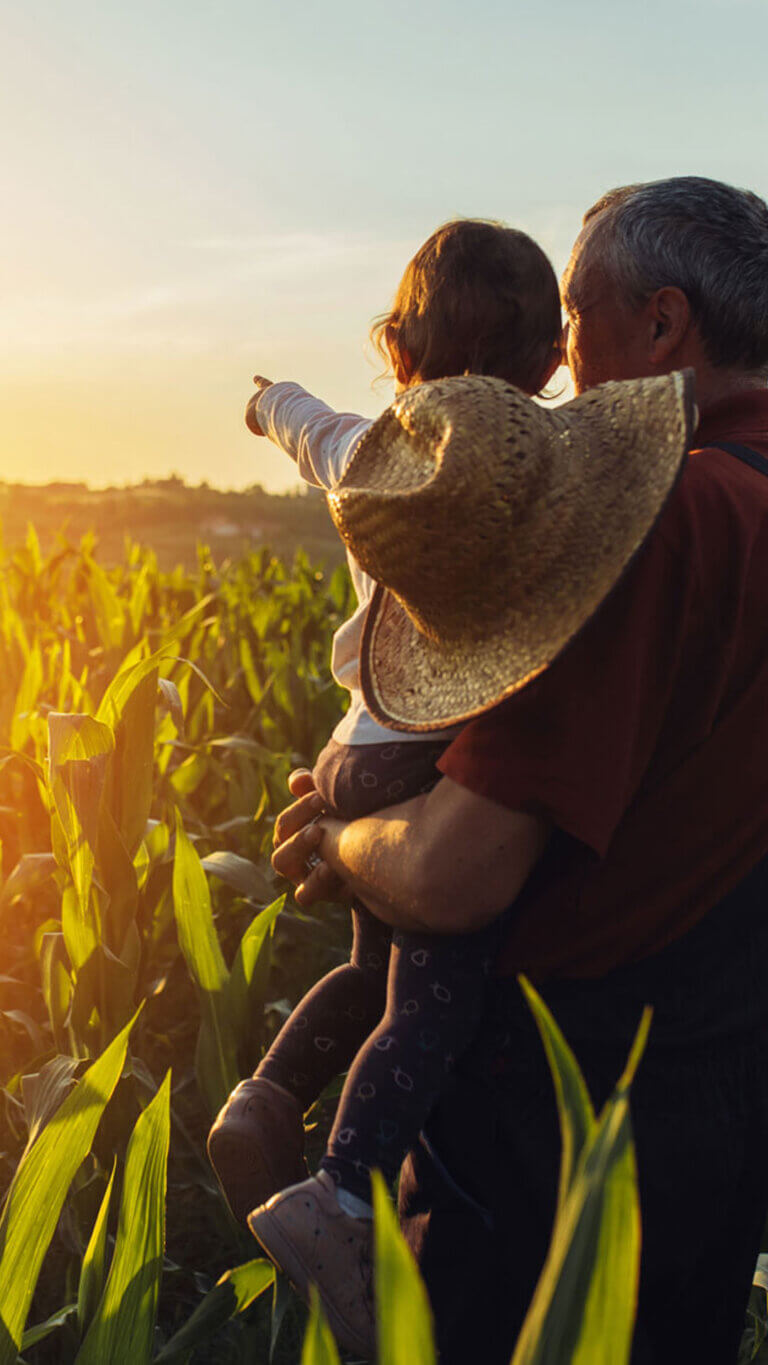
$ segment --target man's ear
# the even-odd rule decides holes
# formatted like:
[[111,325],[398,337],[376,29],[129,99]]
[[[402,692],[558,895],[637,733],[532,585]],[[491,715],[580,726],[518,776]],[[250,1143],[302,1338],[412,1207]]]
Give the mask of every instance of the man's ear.
[[565,329],[552,349],[539,380],[535,392],[538,396],[542,394],[560,366],[567,365],[565,342]]
[[553,377],[557,370],[562,366],[567,366],[567,325],[563,329],[557,342],[553,348],[549,362],[542,381],[540,387],[543,390]]
[[691,324],[691,311],[689,301],[684,291],[675,286],[667,286],[655,292],[646,304],[649,329],[648,346],[649,359],[655,368],[662,370],[666,368],[684,342]]

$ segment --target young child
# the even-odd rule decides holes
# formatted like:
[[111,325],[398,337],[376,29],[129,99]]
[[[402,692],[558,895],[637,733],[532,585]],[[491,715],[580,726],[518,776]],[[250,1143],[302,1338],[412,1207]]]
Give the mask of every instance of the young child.
[[[234,1214],[241,1220],[278,1190],[305,1179],[302,1115],[333,1077],[350,1068],[318,1178],[307,1182],[312,1219],[326,1222],[334,1244],[329,1283],[319,1284],[325,1309],[340,1341],[364,1353],[374,1341],[370,1286],[361,1282],[361,1255],[371,1240],[370,1170],[378,1167],[391,1182],[440,1093],[453,1059],[469,1045],[478,1025],[486,977],[501,926],[463,937],[395,933],[358,903],[352,909],[354,938],[350,962],[322,979],[293,1012],[251,1080],[241,1082],[218,1117],[209,1137],[209,1155]],[[492,222],[459,220],[437,229],[408,264],[390,312],[374,326],[373,339],[391,368],[398,391],[421,382],[466,373],[493,375],[535,396],[545,387],[561,360],[561,318],[557,282],[547,257],[527,235]],[[334,637],[332,659],[333,676],[350,692],[350,706],[315,765],[314,780],[328,810],[351,820],[429,790],[440,777],[436,762],[456,731],[423,735],[386,730],[367,712],[360,688],[358,659],[364,616],[376,583],[349,557],[359,607]],[[296,461],[304,481],[331,491],[342,477],[370,423],[356,415],[336,413],[295,383],[272,383],[257,377],[258,390],[248,404],[246,420],[253,433],[268,436]],[[257,1213],[251,1226],[269,1254],[281,1264],[281,1247]]]

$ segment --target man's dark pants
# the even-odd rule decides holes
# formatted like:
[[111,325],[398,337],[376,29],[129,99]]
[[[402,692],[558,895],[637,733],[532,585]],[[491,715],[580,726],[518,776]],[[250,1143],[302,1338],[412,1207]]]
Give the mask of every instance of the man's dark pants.
[[[768,858],[746,881],[679,942],[641,963],[598,980],[546,982],[541,990],[577,1056],[598,1110],[620,1074],[644,1002],[655,1005],[651,1038],[633,1088],[632,1109],[643,1223],[641,1278],[632,1365],[734,1365],[768,1201]],[[507,1365],[546,1254],[555,1209],[560,1146],[552,1083],[536,1028],[514,981],[498,980],[482,1030],[402,1170],[400,1192],[401,1220],[428,1286],[436,1319],[441,1365]]]

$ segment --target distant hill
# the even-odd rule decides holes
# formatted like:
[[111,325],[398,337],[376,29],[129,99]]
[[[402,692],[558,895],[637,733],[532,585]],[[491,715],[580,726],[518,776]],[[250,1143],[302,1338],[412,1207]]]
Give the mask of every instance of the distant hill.
[[190,569],[196,562],[198,543],[209,545],[217,561],[266,544],[282,556],[290,556],[301,546],[312,558],[332,564],[343,560],[343,549],[334,529],[322,493],[312,488],[284,495],[270,495],[257,485],[242,491],[222,491],[206,485],[188,486],[177,476],[121,488],[91,489],[86,484],[57,482],[42,486],[0,483],[0,523],[7,548],[23,542],[31,522],[45,551],[51,547],[60,532],[73,543],[90,530],[97,536],[99,560],[107,566],[123,559],[126,537],[150,547],[157,553],[161,568],[169,569],[180,563]]

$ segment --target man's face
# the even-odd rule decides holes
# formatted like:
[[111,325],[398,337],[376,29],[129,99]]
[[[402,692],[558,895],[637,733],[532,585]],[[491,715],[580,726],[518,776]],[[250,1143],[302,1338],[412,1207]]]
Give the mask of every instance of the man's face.
[[597,245],[590,242],[597,219],[591,219],[585,226],[576,241],[562,280],[562,298],[567,320],[567,361],[577,394],[608,380],[634,378],[653,372],[647,352],[647,322],[642,311],[634,308],[619,296],[613,283],[600,266]]

